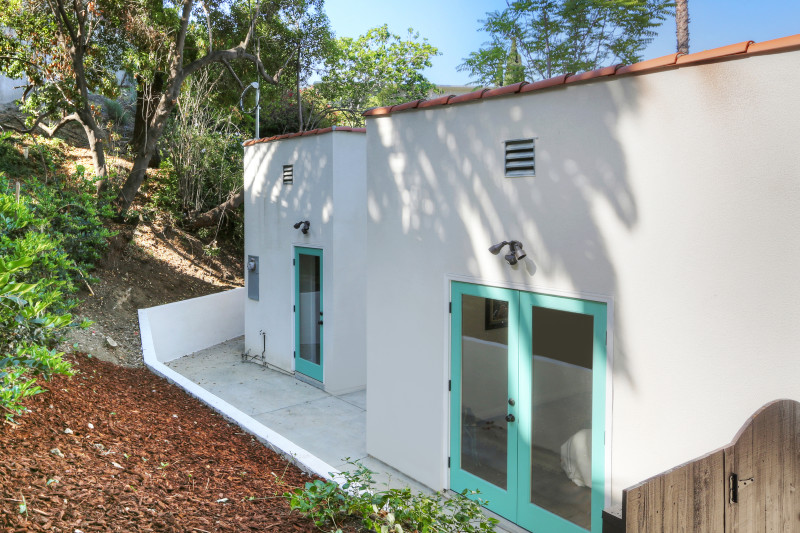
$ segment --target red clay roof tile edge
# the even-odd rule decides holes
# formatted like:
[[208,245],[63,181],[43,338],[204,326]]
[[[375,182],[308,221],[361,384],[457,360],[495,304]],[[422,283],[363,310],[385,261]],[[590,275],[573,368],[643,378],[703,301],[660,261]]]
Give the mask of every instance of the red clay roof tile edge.
[[[457,96],[442,97],[425,101],[418,101],[416,106],[407,106],[400,104],[396,106],[370,109],[363,116],[390,115],[393,109],[401,107],[405,109],[431,107],[439,105],[457,104],[503,94],[524,93],[575,82],[584,81],[606,76],[642,73],[664,70],[705,61],[723,60],[728,57],[800,49],[800,34],[797,34],[760,43],[746,41],[687,55],[673,54],[636,63],[632,65],[616,65],[576,74],[567,74],[531,83],[524,82],[494,89],[484,89]],[[520,89],[514,90],[518,84]]]
[[485,93],[491,89],[483,88],[471,92],[455,96],[449,100],[449,105],[481,99]]
[[622,66],[616,70],[615,75],[622,75],[632,73],[642,73],[674,65],[679,57],[678,53],[672,54],[628,65]]
[[391,114],[391,110],[393,106],[385,106],[381,107],[377,107],[369,109],[363,113],[363,116],[376,116],[387,115]]
[[482,98],[490,98],[510,94],[514,94],[519,93],[523,86],[527,85],[529,82],[523,81],[517,83],[488,90],[483,94]]
[[244,142],[242,146],[251,146],[255,144],[264,143],[302,136],[306,136],[319,135],[335,131],[345,132],[366,133],[366,128],[355,128],[347,126],[332,126],[326,128],[310,130],[305,132],[299,132],[287,134],[283,134],[266,138],[256,139],[252,139]]
[[520,93],[524,93],[556,86],[563,85],[568,77],[573,75],[573,73],[569,73],[527,84],[521,88]]
[[424,101],[420,99],[391,106],[390,112],[392,113],[402,111],[409,109],[413,109],[417,108],[420,103]]
[[433,99],[421,101],[418,106],[418,108],[423,108],[436,106],[443,105],[447,105],[450,99],[454,98],[454,95],[444,95]]
[[781,51],[796,48],[800,48],[800,34],[796,34],[794,35],[752,44],[748,47],[747,51],[748,55],[752,54]]
[[733,55],[743,54],[747,52],[748,48],[754,41],[745,41],[721,47],[681,56],[676,61],[676,65],[682,65],[720,58]]
[[594,78],[613,75],[621,65],[620,64],[604,67],[581,73],[575,74],[566,78],[565,83],[571,83],[588,80]]

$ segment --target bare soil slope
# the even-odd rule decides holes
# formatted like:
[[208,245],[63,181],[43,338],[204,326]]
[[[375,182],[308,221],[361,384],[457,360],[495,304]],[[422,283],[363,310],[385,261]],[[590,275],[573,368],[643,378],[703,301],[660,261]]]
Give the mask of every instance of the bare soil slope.
[[65,351],[78,350],[111,362],[128,366],[138,366],[142,364],[137,310],[223,291],[243,285],[242,270],[242,258],[236,253],[223,249],[214,257],[205,255],[202,242],[197,238],[174,227],[166,221],[140,222],[137,226],[119,225],[112,227],[119,233],[112,240],[107,256],[93,274],[100,281],[86,286],[79,295],[84,301],[74,313],[95,322],[88,330],[73,330],[60,348]]

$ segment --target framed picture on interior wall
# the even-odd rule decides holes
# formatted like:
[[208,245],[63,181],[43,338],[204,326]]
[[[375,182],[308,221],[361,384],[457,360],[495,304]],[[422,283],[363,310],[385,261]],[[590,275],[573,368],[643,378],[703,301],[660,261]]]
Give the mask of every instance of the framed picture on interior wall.
[[508,302],[503,300],[487,299],[485,301],[485,329],[488,330],[508,327]]

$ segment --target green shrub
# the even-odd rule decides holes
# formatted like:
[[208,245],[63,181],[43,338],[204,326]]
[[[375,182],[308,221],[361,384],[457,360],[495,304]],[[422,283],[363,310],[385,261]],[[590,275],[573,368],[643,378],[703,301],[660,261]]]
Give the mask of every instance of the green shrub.
[[111,120],[118,124],[122,124],[128,122],[131,118],[130,114],[126,111],[121,103],[115,100],[105,99],[104,104],[105,110],[110,120]]
[[26,181],[19,203],[11,192],[12,184],[0,172],[0,407],[7,419],[25,411],[22,402],[26,397],[43,391],[37,380],[46,380],[55,374],[71,374],[71,368],[53,348],[67,327],[85,326],[89,323],[77,324],[68,312],[77,305],[77,284],[101,257],[107,246],[107,238],[112,235],[103,225],[101,217],[111,214],[110,197],[98,199],[95,195],[94,182],[83,175],[84,170],[79,167],[76,175],[46,185],[34,179]]
[[53,339],[58,331],[70,325],[73,318],[68,314],[57,315],[46,312],[51,303],[42,298],[41,283],[24,283],[11,279],[13,275],[25,272],[34,262],[33,257],[20,257],[13,260],[0,260],[0,347],[4,355],[0,356],[0,405],[8,421],[25,410],[21,402],[27,397],[44,391],[36,382],[38,377],[47,381],[54,374],[72,375],[71,365],[62,359],[63,354],[43,346]]
[[481,510],[482,501],[469,499],[467,495],[477,497],[478,491],[465,491],[448,498],[440,491],[431,496],[413,493],[409,488],[376,491],[372,471],[357,462],[347,462],[356,467],[354,471],[341,473],[346,480],[341,486],[334,481],[317,480],[305,483],[305,487],[283,495],[289,500],[291,508],[312,519],[318,528],[331,527],[326,531],[341,532],[341,523],[348,518],[360,519],[365,527],[379,533],[399,533],[416,531],[420,533],[465,533],[493,531],[497,520],[485,516]]

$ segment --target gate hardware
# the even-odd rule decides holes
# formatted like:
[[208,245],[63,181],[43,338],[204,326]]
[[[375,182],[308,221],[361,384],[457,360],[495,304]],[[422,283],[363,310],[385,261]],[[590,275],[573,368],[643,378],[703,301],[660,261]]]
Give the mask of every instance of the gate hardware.
[[738,493],[739,489],[746,487],[754,482],[754,478],[752,477],[745,479],[739,480],[737,474],[731,474],[729,478],[729,495],[730,503],[738,503]]
[[508,414],[505,418],[506,421],[509,422],[514,422],[515,420],[515,418],[513,414]]

